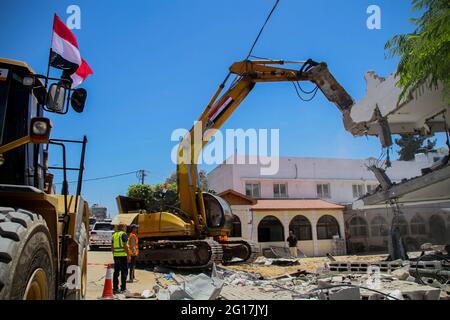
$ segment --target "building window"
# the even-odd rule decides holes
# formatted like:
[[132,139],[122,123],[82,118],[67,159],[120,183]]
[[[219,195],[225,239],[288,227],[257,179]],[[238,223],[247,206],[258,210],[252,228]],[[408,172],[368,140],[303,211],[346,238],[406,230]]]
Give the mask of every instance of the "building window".
[[287,190],[287,184],[275,184],[273,185],[274,193],[274,198],[286,198],[288,197]]
[[368,225],[365,219],[361,217],[355,217],[351,219],[349,226],[349,230],[350,236],[355,238],[362,237],[367,237],[368,235]]
[[297,217],[293,218],[289,226],[289,230],[293,231],[295,235],[299,241],[308,241],[312,240],[312,229],[310,221],[304,216],[295,216]]
[[258,228],[258,242],[284,242],[284,228],[280,220],[273,216],[267,216],[259,223]]
[[367,185],[367,192],[370,193],[374,192],[378,186],[379,185]]
[[352,186],[353,192],[353,198],[361,198],[364,194],[364,185],[362,184],[355,184]]
[[317,187],[317,194],[318,198],[326,199],[330,199],[331,198],[330,185],[331,184],[318,184]]
[[246,183],[245,187],[246,191],[246,195],[253,198],[259,198],[261,197],[260,188],[260,183]]
[[238,238],[242,237],[242,228],[241,221],[238,216],[234,215],[233,216],[232,223],[232,227],[230,232],[229,237],[233,237]]
[[334,236],[340,236],[340,233],[338,221],[333,217],[328,215],[325,215],[320,218],[317,224],[317,231],[318,239],[320,240],[333,239]]
[[412,219],[410,224],[411,232],[412,235],[425,235],[426,233],[426,225],[424,220],[421,216],[417,215],[415,215]]
[[371,222],[371,235],[374,237],[387,236],[388,234],[388,226],[386,221],[383,217],[379,216],[376,216]]

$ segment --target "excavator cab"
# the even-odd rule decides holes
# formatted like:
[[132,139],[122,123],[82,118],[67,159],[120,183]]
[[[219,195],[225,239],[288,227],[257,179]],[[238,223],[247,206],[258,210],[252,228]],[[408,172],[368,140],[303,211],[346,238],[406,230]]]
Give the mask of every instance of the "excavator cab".
[[203,193],[203,198],[205,206],[206,216],[206,224],[209,229],[214,229],[218,228],[227,232],[231,230],[232,220],[233,217],[231,208],[229,204],[222,198],[209,193]]

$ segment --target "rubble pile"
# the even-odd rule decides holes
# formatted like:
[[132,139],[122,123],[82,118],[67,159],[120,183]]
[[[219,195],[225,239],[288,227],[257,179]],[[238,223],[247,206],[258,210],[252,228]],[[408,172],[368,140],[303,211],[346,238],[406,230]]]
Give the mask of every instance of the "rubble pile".
[[[221,296],[226,299],[234,299],[238,296],[242,299],[252,299],[268,300],[277,299],[308,300],[312,299],[321,300],[420,300],[432,300],[447,299],[450,288],[448,284],[439,282],[427,283],[418,283],[417,278],[410,274],[410,261],[364,263],[358,262],[330,262],[323,268],[313,273],[300,270],[296,272],[268,279],[263,277],[259,274],[225,269],[223,271],[225,283]],[[256,262],[264,265],[264,257]],[[265,259],[272,263],[271,259]]]
[[[154,269],[160,289],[154,288],[155,298],[161,300],[325,300],[448,300],[450,289],[449,281],[450,265],[447,260],[432,260],[421,257],[405,261],[400,260],[391,262],[356,259],[352,261],[336,261],[334,257],[313,271],[307,263],[308,269],[304,269],[304,259],[276,258],[259,257],[252,266],[233,267],[215,266],[210,274],[203,273],[195,275],[178,273],[172,270],[161,268]],[[265,277],[262,273],[251,271],[259,268],[270,268],[285,269],[287,272]]]

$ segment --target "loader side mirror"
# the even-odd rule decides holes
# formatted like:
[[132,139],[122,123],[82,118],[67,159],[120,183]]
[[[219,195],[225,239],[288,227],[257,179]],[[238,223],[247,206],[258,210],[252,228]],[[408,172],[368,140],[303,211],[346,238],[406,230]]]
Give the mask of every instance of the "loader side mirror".
[[50,85],[50,86],[47,97],[47,108],[51,111],[58,113],[62,113],[64,111],[64,107],[66,98],[66,85],[62,82],[57,83],[59,84],[54,84]]
[[52,127],[52,125],[50,119],[41,117],[36,117],[32,119],[31,118],[30,133],[30,139],[32,143],[37,144],[48,143],[50,138],[50,134]]
[[84,109],[86,100],[87,98],[87,92],[84,88],[79,88],[74,90],[70,99],[73,110],[77,112],[78,113],[82,113]]

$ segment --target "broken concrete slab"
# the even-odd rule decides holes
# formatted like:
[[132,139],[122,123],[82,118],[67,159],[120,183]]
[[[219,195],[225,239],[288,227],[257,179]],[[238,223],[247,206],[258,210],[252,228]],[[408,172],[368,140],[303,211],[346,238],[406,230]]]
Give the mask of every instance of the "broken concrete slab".
[[224,283],[223,279],[214,266],[211,276],[201,273],[203,274],[196,275],[178,285],[171,285],[165,290],[160,290],[158,297],[159,300],[214,300],[218,299]]
[[[283,258],[290,259],[294,258],[291,255],[289,248],[285,247],[278,247],[272,246],[263,250],[263,256],[267,258],[276,259]],[[307,257],[301,250],[297,248],[297,256],[306,258]]]
[[297,258],[273,258],[259,257],[255,262],[255,264],[261,264],[267,266],[273,265],[280,266],[290,266],[299,265],[299,259]]
[[328,299],[324,299],[327,300],[361,300],[361,296],[360,289],[355,287],[350,287],[352,288],[345,288],[332,291],[328,293]]

